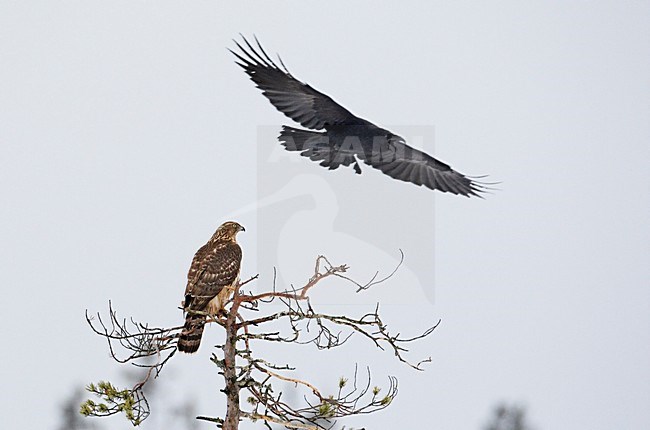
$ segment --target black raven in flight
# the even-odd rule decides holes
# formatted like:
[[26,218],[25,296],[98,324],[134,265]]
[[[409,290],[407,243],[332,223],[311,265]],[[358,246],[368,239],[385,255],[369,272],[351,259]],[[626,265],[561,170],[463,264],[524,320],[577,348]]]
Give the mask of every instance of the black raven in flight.
[[325,131],[312,131],[284,126],[278,139],[287,150],[296,151],[330,169],[352,165],[357,173],[362,173],[357,158],[395,179],[422,185],[434,190],[467,196],[478,196],[487,190],[486,184],[479,182],[456,171],[446,164],[417,149],[408,146],[403,138],[354,115],[331,98],[293,77],[278,56],[280,67],[268,56],[256,38],[257,49],[242,36],[243,41],[248,49],[234,41],[241,52],[230,51],[238,58],[237,64],[242,67],[256,85],[278,110],[308,129]]

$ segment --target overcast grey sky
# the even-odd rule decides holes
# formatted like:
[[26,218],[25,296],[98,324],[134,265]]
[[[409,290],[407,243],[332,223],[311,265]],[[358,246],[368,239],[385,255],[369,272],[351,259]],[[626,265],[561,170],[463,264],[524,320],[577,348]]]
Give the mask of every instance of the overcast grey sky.
[[[390,268],[397,258],[396,244],[407,253],[407,266],[390,282],[361,299],[342,284],[318,294],[327,311],[356,313],[380,299],[391,329],[413,334],[441,317],[440,329],[413,349],[413,359],[433,356],[426,372],[416,373],[360,339],[338,352],[291,351],[291,363],[322,384],[352,371],[351,357],[361,365],[371,365],[380,384],[389,373],[400,378],[400,394],[389,410],[343,424],[380,428],[476,429],[485,422],[492,404],[503,399],[528,405],[531,421],[540,429],[650,429],[649,147],[650,137],[650,2],[514,2],[302,2],[64,2],[0,2],[0,281],[5,292],[0,314],[4,334],[1,358],[0,419],[4,428],[54,428],[60,403],[78,385],[101,379],[119,379],[119,367],[109,359],[105,344],[85,327],[84,310],[104,311],[110,298],[121,314],[165,326],[181,322],[179,305],[192,255],[231,213],[248,229],[240,238],[244,250],[243,277],[261,272],[260,289],[277,263],[287,282],[305,282],[317,254],[324,251],[334,262],[350,264],[359,278]],[[359,177],[349,169],[329,172],[292,153],[264,164],[270,150],[278,149],[272,126],[291,123],[263,98],[225,50],[238,33],[258,35],[269,52],[278,52],[294,75],[335,98],[351,111],[408,138],[416,130],[433,130],[435,143],[414,137],[415,142],[465,174],[490,174],[502,189],[482,201],[437,193],[393,180],[367,167]],[[169,399],[194,398],[199,414],[216,415],[223,411],[217,369],[209,362],[210,344],[219,343],[220,332],[212,327],[198,355],[175,357],[160,382]],[[280,216],[273,204],[296,209],[281,218],[275,245],[257,243]],[[287,352],[269,347],[262,352],[283,361]],[[366,201],[363,212],[349,212],[356,201]],[[110,422],[112,428],[128,428],[122,417]]]

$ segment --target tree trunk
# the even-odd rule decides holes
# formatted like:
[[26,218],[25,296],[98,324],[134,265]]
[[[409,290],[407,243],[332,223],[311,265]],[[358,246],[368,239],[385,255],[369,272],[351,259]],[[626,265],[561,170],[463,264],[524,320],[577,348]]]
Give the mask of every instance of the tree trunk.
[[237,333],[236,326],[236,320],[237,310],[235,305],[228,314],[226,330],[226,337],[224,349],[224,378],[226,383],[226,387],[224,391],[227,396],[227,412],[223,426],[223,430],[237,430],[239,425],[240,417],[240,413],[239,394],[240,388],[237,381],[236,354]]

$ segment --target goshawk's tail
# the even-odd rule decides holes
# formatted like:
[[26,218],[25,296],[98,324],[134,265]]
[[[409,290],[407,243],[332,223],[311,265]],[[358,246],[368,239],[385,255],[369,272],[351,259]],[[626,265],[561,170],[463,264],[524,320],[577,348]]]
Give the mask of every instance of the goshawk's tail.
[[178,350],[187,353],[192,353],[197,351],[200,345],[201,340],[206,320],[206,315],[198,315],[187,313],[186,320],[178,342]]

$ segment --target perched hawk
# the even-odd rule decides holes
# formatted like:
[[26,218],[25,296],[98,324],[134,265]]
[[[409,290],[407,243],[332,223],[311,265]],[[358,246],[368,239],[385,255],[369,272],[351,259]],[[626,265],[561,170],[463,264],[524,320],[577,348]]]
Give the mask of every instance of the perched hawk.
[[466,196],[479,196],[488,189],[487,184],[479,182],[454,170],[448,165],[406,144],[403,138],[354,115],[331,98],[293,77],[279,58],[280,67],[268,56],[257,39],[255,48],[242,36],[247,49],[235,41],[241,52],[230,51],[240,60],[235,63],[242,67],[256,85],[279,111],[308,129],[325,131],[318,132],[284,126],[279,137],[280,142],[288,151],[296,151],[325,167],[333,170],[341,166],[353,166],[356,173],[361,174],[358,158],[368,165],[381,171],[392,178],[425,186],[431,189]]
[[197,251],[193,259],[188,275],[188,280],[185,292],[184,309],[186,313],[186,321],[178,342],[178,350],[187,353],[194,353],[199,347],[207,315],[216,315],[221,311],[231,295],[239,278],[242,251],[236,240],[236,234],[246,229],[235,222],[225,222],[216,231],[208,242]]

